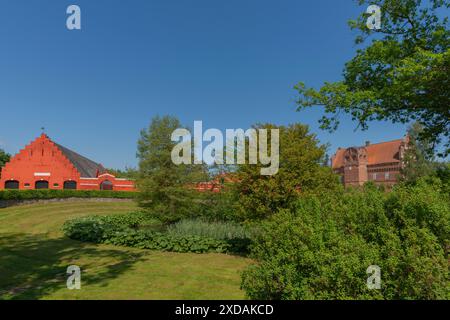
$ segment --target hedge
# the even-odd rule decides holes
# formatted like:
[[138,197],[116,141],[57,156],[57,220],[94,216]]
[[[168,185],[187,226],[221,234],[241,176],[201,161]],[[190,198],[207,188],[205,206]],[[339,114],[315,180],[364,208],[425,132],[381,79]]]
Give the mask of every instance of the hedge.
[[59,190],[41,189],[39,190],[4,190],[0,191],[0,200],[32,200],[53,199],[76,198],[103,198],[126,199],[133,199],[137,197],[138,192],[113,191],[99,190]]

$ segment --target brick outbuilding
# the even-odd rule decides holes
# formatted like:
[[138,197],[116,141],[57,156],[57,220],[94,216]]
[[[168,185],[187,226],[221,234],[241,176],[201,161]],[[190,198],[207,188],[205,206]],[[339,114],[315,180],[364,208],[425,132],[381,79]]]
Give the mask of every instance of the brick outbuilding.
[[1,172],[0,185],[0,189],[55,189],[59,190],[66,189],[89,190],[135,191],[135,183],[128,179],[120,179],[109,173],[102,165],[82,156],[75,152],[52,141],[46,134],[43,134],[28,145],[12,158],[3,168]]

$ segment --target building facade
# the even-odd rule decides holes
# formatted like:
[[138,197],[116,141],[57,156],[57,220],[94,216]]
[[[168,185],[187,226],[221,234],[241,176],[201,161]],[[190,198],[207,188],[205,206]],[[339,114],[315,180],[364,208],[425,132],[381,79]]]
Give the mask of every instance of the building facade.
[[102,165],[80,155],[75,152],[60,145],[54,142],[46,135],[43,134],[25,147],[17,154],[2,168],[0,182],[0,190],[5,189],[19,189],[23,190],[42,189],[53,189],[60,190],[64,189],[81,190],[105,190],[128,191],[135,191],[135,183],[128,179],[120,179],[108,173]]
[[374,144],[367,142],[365,146],[346,148],[348,149],[339,148],[336,153],[331,159],[331,163],[333,171],[341,176],[341,181],[346,187],[351,186],[360,186],[367,182],[371,181],[380,185],[391,186],[397,183],[403,164],[404,155],[409,143],[408,136],[402,139]]

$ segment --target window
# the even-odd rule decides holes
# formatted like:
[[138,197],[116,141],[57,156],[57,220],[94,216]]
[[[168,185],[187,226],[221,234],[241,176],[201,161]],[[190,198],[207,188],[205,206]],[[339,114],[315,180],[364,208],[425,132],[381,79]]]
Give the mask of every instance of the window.
[[389,180],[390,178],[390,174],[389,173],[385,173],[385,180]]
[[373,174],[372,177],[373,175],[373,180],[377,180],[377,173],[373,173]]
[[6,181],[5,184],[5,189],[19,189],[19,181],[15,180],[9,180],[11,181]]
[[24,187],[30,187],[30,183],[26,183],[25,182]]

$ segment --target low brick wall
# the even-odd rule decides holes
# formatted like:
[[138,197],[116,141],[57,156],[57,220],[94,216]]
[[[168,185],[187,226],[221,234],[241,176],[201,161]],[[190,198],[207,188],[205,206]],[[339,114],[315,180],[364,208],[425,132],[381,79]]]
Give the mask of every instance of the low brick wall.
[[131,199],[127,199],[105,198],[57,198],[53,199],[47,199],[25,200],[0,200],[0,208],[5,208],[13,206],[17,206],[35,204],[57,203],[62,202],[131,202],[135,200]]

